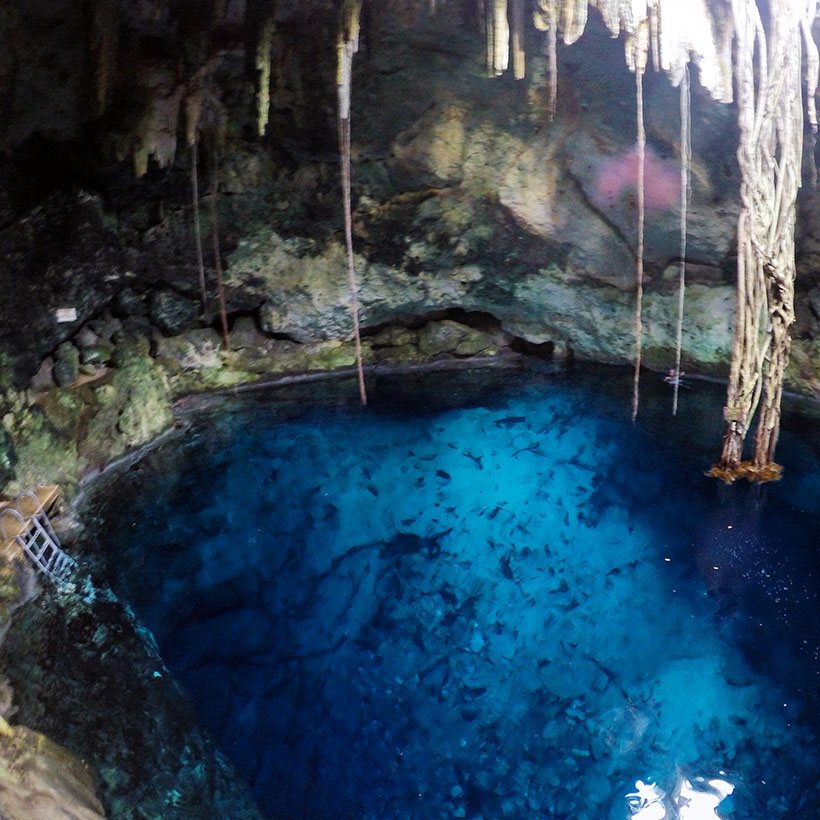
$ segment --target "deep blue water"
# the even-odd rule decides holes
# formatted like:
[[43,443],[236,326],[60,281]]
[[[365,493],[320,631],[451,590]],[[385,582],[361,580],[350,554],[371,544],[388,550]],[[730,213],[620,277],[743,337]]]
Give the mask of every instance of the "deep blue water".
[[169,667],[195,700],[201,719],[252,786],[265,816],[280,818],[627,818],[636,780],[657,781],[670,819],[680,816],[674,791],[687,778],[696,790],[709,790],[701,778],[721,778],[736,788],[708,818],[820,818],[820,754],[816,745],[820,683],[817,549],[820,545],[820,442],[815,421],[788,416],[779,454],[787,469],[783,481],[763,488],[720,485],[704,476],[719,447],[722,389],[696,382],[681,394],[682,414],[672,419],[668,387],[656,376],[645,376],[640,422],[629,423],[629,373],[601,368],[571,372],[441,374],[373,382],[369,408],[357,407],[348,382],[225,399],[193,415],[189,430],[117,476],[91,507],[113,585],[151,629]]

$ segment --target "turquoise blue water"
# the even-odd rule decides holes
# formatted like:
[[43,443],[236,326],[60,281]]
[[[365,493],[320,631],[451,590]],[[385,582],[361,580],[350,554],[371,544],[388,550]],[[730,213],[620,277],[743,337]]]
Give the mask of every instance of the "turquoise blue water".
[[820,761],[816,744],[820,682],[817,548],[820,544],[820,439],[812,422],[788,417],[780,454],[787,468],[783,482],[763,488],[725,487],[703,477],[719,446],[721,390],[694,382],[682,394],[682,413],[672,419],[667,384],[647,375],[638,425],[629,423],[629,373],[600,369],[563,373],[546,370],[525,374],[444,374],[373,382],[369,407],[357,407],[349,383],[227,399],[193,414],[189,430],[121,474],[94,507],[113,585],[151,629],[169,667],[192,696],[202,721],[251,785],[265,816],[280,818],[627,818],[636,780],[657,782],[668,818],[687,816],[678,794],[684,781],[709,796],[708,778],[721,778],[735,788],[707,818],[820,817]]

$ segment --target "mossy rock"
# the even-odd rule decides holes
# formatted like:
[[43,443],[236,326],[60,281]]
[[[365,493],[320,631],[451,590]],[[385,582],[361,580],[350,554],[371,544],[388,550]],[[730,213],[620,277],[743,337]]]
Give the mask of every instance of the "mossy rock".
[[87,406],[78,392],[68,387],[61,387],[49,391],[43,399],[41,406],[46,417],[57,431],[69,438],[76,438],[83,413]]
[[21,596],[21,590],[13,560],[15,556],[2,556],[0,560],[0,630],[2,630],[12,609],[18,602]]
[[368,339],[373,348],[392,348],[403,347],[417,344],[418,336],[417,332],[408,328],[398,325],[386,328]]
[[170,386],[163,370],[147,353],[147,340],[131,339],[117,346],[127,364],[114,369],[102,384],[95,386],[93,393],[97,405],[95,413],[89,418],[85,434],[78,448],[85,459],[94,464],[104,463],[122,454],[131,448],[143,445],[161,433],[173,423]]
[[130,365],[115,372],[113,383],[115,387],[121,388],[126,397],[120,412],[117,427],[129,447],[139,446],[146,443],[170,426],[173,421],[171,406],[170,386],[161,368],[152,359],[145,359],[141,362],[135,361]]
[[58,359],[54,364],[52,372],[54,380],[59,386],[65,386],[73,384],[77,379],[79,375],[79,363],[71,359]]
[[13,478],[17,458],[9,436],[4,427],[0,426],[0,488]]
[[171,389],[174,396],[180,396],[190,393],[212,390],[219,390],[257,381],[261,378],[262,374],[248,371],[229,368],[216,368],[200,371],[186,371],[170,376]]
[[124,367],[132,363],[141,361],[150,358],[150,340],[146,335],[119,331],[113,336],[116,346],[112,354],[111,361],[116,367]]
[[174,372],[181,370],[192,370],[217,368],[221,366],[221,352],[222,344],[218,333],[213,328],[202,328],[189,331],[175,337],[158,337],[156,341],[157,351],[157,358]]
[[459,356],[470,356],[485,352],[489,354],[497,352],[502,341],[498,334],[493,334],[467,326],[451,320],[444,320],[430,322],[418,332],[418,344],[420,352],[425,356],[432,357],[444,354],[451,354]]
[[51,424],[38,406],[24,411],[15,418],[15,427],[10,435],[16,460],[14,480],[7,486],[6,490],[10,495],[45,484],[58,484],[66,490],[75,486],[83,466],[75,441],[62,436]]
[[374,350],[374,356],[377,362],[381,363],[398,364],[423,362],[426,358],[419,351],[415,344],[406,344],[393,347],[380,347]]
[[100,339],[97,343],[84,347],[81,352],[81,362],[85,365],[100,365],[107,364],[111,360],[114,349],[113,343],[108,340]]

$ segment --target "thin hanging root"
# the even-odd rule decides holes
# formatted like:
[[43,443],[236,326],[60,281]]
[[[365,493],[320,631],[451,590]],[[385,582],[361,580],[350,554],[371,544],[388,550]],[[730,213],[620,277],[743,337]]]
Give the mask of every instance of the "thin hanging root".
[[549,90],[548,113],[549,121],[554,121],[557,107],[557,83],[558,79],[557,56],[557,21],[554,7],[550,4],[549,11],[548,50],[549,72]]
[[637,181],[638,222],[637,229],[636,274],[636,302],[634,326],[635,340],[635,359],[633,383],[632,414],[632,422],[636,420],[639,407],[640,373],[642,354],[642,314],[644,254],[645,190],[645,131],[643,113],[643,65],[635,65],[637,116],[637,156],[638,160]]
[[513,70],[515,79],[523,79],[525,76],[525,56],[524,41],[525,33],[524,10],[524,0],[511,0],[510,13],[511,22],[510,43],[512,52]]
[[217,276],[217,286],[223,345],[225,350],[229,350],[228,328],[224,288],[223,272],[221,260],[221,251],[220,247],[217,204],[218,192],[218,160],[214,154],[211,199],[211,206],[212,236],[213,241],[214,263]]
[[201,234],[198,183],[198,141],[194,141],[192,148],[191,177],[193,209],[194,233],[200,291],[201,311],[203,319],[207,317],[208,306],[207,301],[207,291],[204,266]]
[[673,383],[673,416],[677,414],[681,371],[682,336],[683,329],[686,267],[688,201],[690,189],[691,165],[691,134],[689,69],[687,64],[684,70],[680,85],[681,164],[680,263],[676,349],[675,376]]
[[351,144],[350,112],[353,56],[358,49],[359,19],[361,8],[361,0],[348,0],[342,10],[342,17],[337,45],[338,60],[337,79],[338,109],[338,131],[340,155],[341,184],[342,188],[348,283],[357,369],[359,395],[362,406],[367,404],[359,320],[358,291],[353,252],[352,235],[351,190],[351,168],[350,164]]

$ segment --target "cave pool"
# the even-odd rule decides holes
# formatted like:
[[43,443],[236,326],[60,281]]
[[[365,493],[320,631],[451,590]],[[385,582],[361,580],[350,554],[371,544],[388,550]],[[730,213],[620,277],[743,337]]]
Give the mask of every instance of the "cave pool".
[[[489,370],[373,377],[368,407],[358,407],[352,382],[340,380],[220,398],[188,413],[185,429],[116,475],[89,506],[103,556],[111,584],[153,634],[166,663],[193,700],[201,720],[251,787],[266,818],[563,818],[599,820],[662,816],[635,797],[637,780],[656,785],[667,818],[820,818],[820,682],[817,548],[820,544],[820,437],[815,420],[786,411],[778,460],[786,466],[783,481],[763,487],[725,486],[703,476],[719,449],[723,387],[693,380],[681,394],[680,415],[671,416],[671,388],[656,374],[645,374],[639,423],[630,423],[630,372],[580,365],[569,372],[546,365],[523,372]],[[685,798],[687,787],[715,807],[700,813]]]

